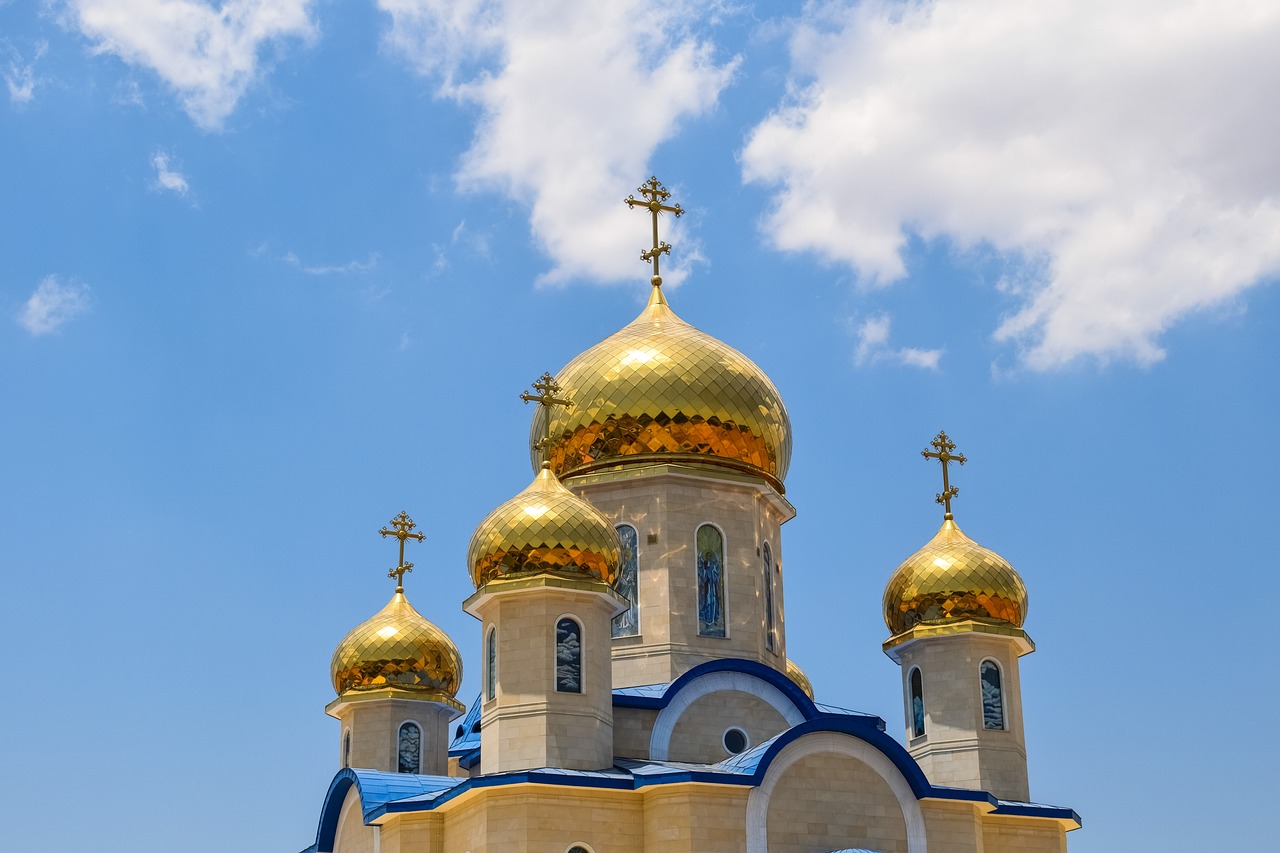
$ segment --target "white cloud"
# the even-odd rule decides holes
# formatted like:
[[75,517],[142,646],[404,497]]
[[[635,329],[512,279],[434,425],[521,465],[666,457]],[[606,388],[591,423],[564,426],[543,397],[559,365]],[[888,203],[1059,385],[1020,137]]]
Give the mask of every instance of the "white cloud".
[[894,348],[889,345],[891,322],[889,315],[881,313],[867,318],[856,326],[855,331],[856,343],[854,355],[855,365],[862,366],[884,362],[932,370],[938,370],[942,349]]
[[295,252],[289,251],[282,258],[285,262],[307,274],[319,276],[350,274],[366,274],[374,270],[377,266],[380,256],[377,252],[371,253],[366,261],[353,260],[342,264],[320,265],[312,265],[304,263]]
[[0,44],[1,52],[6,55],[5,67],[3,75],[12,104],[25,105],[32,100],[39,82],[35,74],[35,65],[47,52],[48,44],[45,40],[36,43],[33,58],[29,61],[7,40]]
[[189,190],[188,182],[185,176],[175,169],[170,168],[168,155],[158,151],[152,158],[152,164],[156,171],[155,184],[157,188],[174,192],[181,196],[186,196]]
[[993,324],[995,339],[1013,344],[1031,369],[1050,369],[1082,356],[1130,358],[1145,364],[1162,358],[1158,335],[1188,312],[1228,300],[1280,270],[1280,158],[1275,156],[1280,114],[1274,107],[1280,71],[1280,3],[1154,0],[1029,3],[1013,0],[894,3],[872,0],[855,6],[811,5],[790,46],[798,82],[793,98],[754,129],[742,154],[744,178],[776,189],[766,228],[780,249],[810,251],[854,269],[865,283],[886,284],[905,275],[902,252],[909,233],[952,240],[960,249],[987,244],[1006,254],[1012,268],[1001,287],[1016,305],[1012,314]]
[[[628,210],[621,199],[648,175],[648,163],[657,146],[677,134],[681,122],[710,111],[737,66],[737,60],[716,61],[712,43],[692,32],[709,11],[692,0],[620,0],[596,3],[513,0],[378,0],[391,19],[385,42],[438,84],[438,94],[480,107],[479,127],[455,177],[462,188],[496,190],[529,206],[533,237],[554,263],[541,281],[559,283],[581,278],[606,281],[643,279],[645,272],[637,257],[647,243],[642,215]],[[678,246],[663,277],[676,284],[696,254],[685,231],[669,217],[662,238]]]
[[61,282],[56,275],[49,275],[42,280],[18,314],[17,320],[33,337],[51,333],[73,318],[86,312],[91,304],[89,285],[76,282]]
[[261,71],[263,47],[293,38],[311,41],[316,31],[308,13],[314,0],[227,0],[216,6],[202,0],[68,0],[76,24],[98,53],[110,53],[131,64],[151,69],[176,91],[188,115],[204,129],[219,129]]

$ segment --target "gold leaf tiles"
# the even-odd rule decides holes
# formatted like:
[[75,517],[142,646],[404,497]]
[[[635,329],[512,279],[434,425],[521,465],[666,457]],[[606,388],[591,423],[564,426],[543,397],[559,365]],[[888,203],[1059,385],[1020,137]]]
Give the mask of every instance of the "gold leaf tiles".
[[611,585],[616,581],[621,557],[621,543],[613,526],[598,510],[566,489],[549,467],[543,467],[531,485],[515,497],[493,510],[478,526],[468,547],[468,564],[476,587],[503,576],[549,573],[575,577],[595,577]]
[[970,540],[951,519],[947,519],[933,539],[899,566],[886,587],[883,600],[884,618],[892,634],[897,635],[920,624],[934,625],[974,618],[1004,622],[1020,629],[1025,619],[1028,601],[1026,587],[1018,574],[1004,558]]
[[531,429],[531,438],[541,439],[549,416],[549,449],[532,451],[535,467],[547,460],[560,477],[613,465],[675,455],[763,474],[780,490],[792,453],[790,420],[779,392],[764,372],[742,353],[687,324],[672,312],[659,287],[654,287],[650,302],[637,319],[612,336],[576,357],[555,378],[573,405],[567,409],[537,411]]
[[422,692],[425,698],[454,698],[461,684],[462,662],[457,648],[443,631],[418,613],[409,603],[402,592],[397,592],[382,610],[347,634],[335,650],[330,667],[334,689],[340,696],[346,692],[390,688]]

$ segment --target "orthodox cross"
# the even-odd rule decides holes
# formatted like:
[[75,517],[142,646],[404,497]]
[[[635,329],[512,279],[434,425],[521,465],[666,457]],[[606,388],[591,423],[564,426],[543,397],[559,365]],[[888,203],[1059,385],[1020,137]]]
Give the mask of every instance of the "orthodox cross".
[[534,450],[542,451],[550,444],[550,422],[551,418],[550,407],[555,406],[571,408],[573,404],[571,400],[557,396],[561,389],[549,372],[545,372],[541,378],[532,383],[532,388],[538,393],[522,392],[519,397],[526,403],[537,402],[545,410],[544,427],[544,434],[533,446]]
[[641,253],[641,261],[652,262],[653,274],[651,281],[654,286],[660,286],[662,281],[659,271],[659,259],[662,254],[670,254],[671,244],[659,241],[658,219],[661,212],[671,212],[678,218],[685,212],[678,203],[673,206],[664,203],[671,195],[654,175],[637,190],[645,199],[637,199],[631,194],[624,202],[633,210],[637,205],[648,209],[651,214],[653,247],[649,250]]
[[953,461],[963,465],[967,460],[963,454],[952,454],[956,446],[949,438],[944,431],[940,431],[937,437],[930,442],[935,451],[926,450],[922,451],[922,457],[937,459],[941,462],[944,488],[942,493],[936,495],[936,502],[945,506],[945,519],[952,520],[951,499],[958,495],[958,488],[949,484],[948,464]]
[[404,562],[405,541],[411,539],[421,542],[425,539],[425,534],[409,532],[417,525],[403,510],[399,515],[392,519],[390,523],[394,530],[390,530],[384,527],[378,531],[382,537],[393,536],[399,540],[399,557],[398,566],[388,572],[388,577],[395,578],[397,583],[396,592],[403,593],[403,574],[412,571],[414,564]]

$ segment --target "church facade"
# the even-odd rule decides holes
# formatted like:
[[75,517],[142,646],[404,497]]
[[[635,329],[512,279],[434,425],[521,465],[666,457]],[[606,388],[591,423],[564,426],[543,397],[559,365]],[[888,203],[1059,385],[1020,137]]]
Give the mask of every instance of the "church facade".
[[[652,294],[640,317],[534,385],[524,398],[537,404],[529,438],[535,475],[529,487],[493,510],[476,528],[466,555],[475,591],[462,606],[481,623],[481,693],[468,708],[457,700],[463,661],[453,641],[409,604],[403,588],[405,542],[421,537],[403,513],[381,532],[402,544],[396,592],[386,607],[344,637],[330,667],[337,697],[325,710],[339,721],[340,767],[325,796],[311,853],[693,853],[956,852],[1066,851],[1066,833],[1081,824],[1073,810],[1030,802],[1018,669],[1020,658],[1035,648],[1023,629],[1028,595],[1019,574],[1001,557],[964,536],[950,512],[955,490],[944,479],[944,521],[938,533],[888,577],[883,603],[888,635],[882,650],[902,668],[904,738],[897,741],[880,718],[819,703],[805,674],[787,658],[782,527],[796,513],[784,494],[792,431],[782,397],[768,377],[743,354],[679,319],[666,300],[657,263],[670,247],[658,240],[658,215],[683,213],[654,178],[627,202],[653,215]],[[941,433],[926,454],[947,467],[965,460]]]

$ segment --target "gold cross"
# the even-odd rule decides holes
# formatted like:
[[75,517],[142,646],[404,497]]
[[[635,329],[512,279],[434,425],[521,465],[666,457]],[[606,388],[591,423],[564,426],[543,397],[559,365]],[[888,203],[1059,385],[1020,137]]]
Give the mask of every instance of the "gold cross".
[[936,502],[945,506],[945,519],[949,520],[953,518],[951,508],[951,499],[958,495],[958,488],[949,485],[948,464],[953,461],[963,465],[967,460],[963,454],[952,454],[956,447],[943,430],[931,442],[934,452],[927,450],[922,451],[922,457],[937,459],[941,462],[944,488],[942,493],[936,495]]
[[425,534],[409,532],[416,526],[410,517],[403,511],[389,522],[395,530],[390,530],[384,527],[378,531],[382,537],[395,536],[399,541],[399,557],[398,566],[388,572],[388,577],[395,578],[397,582],[396,593],[403,593],[403,574],[412,571],[414,564],[404,562],[404,555],[405,543],[407,539],[413,539],[421,543],[425,538]]
[[641,253],[641,261],[653,263],[653,276],[650,282],[655,286],[660,286],[662,281],[659,271],[659,259],[661,255],[670,253],[671,244],[659,241],[658,222],[659,215],[663,212],[672,212],[678,219],[684,212],[678,203],[673,206],[663,204],[671,195],[654,175],[637,190],[645,199],[637,199],[631,194],[624,202],[632,209],[638,205],[648,209],[652,218],[652,233],[653,245],[651,249]]
[[548,371],[541,378],[532,383],[532,388],[538,393],[522,392],[519,397],[526,403],[535,402],[545,409],[544,436],[533,445],[533,449],[540,451],[544,450],[550,443],[550,406],[562,406],[566,408],[571,408],[573,404],[571,400],[556,396],[562,389]]

